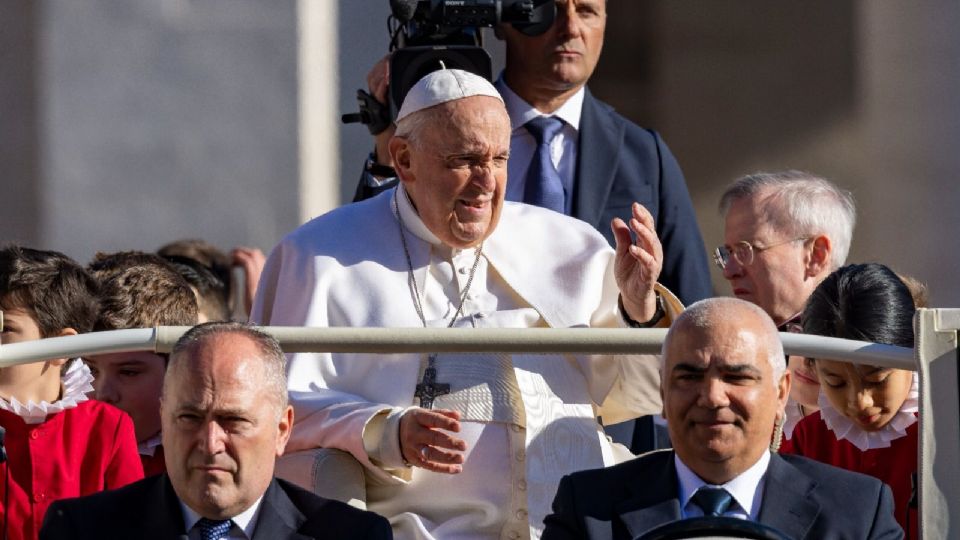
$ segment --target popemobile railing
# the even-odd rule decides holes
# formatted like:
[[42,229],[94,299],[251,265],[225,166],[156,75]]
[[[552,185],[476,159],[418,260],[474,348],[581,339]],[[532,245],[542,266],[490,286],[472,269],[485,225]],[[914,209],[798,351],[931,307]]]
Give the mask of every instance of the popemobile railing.
[[[958,330],[960,326],[960,309],[920,309],[915,317],[916,347],[911,349],[864,342],[788,333],[780,334],[787,354],[832,359],[919,371],[921,401],[920,406],[919,495],[921,537],[933,539],[960,538],[960,374],[958,367]],[[661,329],[428,329],[263,327],[278,340],[285,352],[364,352],[371,353],[428,352],[479,352],[604,354],[659,353],[666,331]],[[48,359],[130,351],[170,352],[176,341],[189,327],[158,327],[151,329],[118,330],[0,345],[0,368]]]

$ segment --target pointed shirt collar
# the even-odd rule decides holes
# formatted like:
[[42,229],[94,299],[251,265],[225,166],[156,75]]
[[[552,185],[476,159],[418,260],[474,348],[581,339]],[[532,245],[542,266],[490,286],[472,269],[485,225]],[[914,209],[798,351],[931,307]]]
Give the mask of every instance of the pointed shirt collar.
[[[245,538],[252,539],[259,515],[263,498],[262,494],[250,507],[236,516],[230,518],[233,523],[233,527],[228,533],[227,538],[237,538],[235,531],[238,526],[242,530]],[[180,499],[180,505],[182,510],[187,533],[190,532],[202,516],[195,512]]]
[[677,472],[679,487],[679,499],[682,512],[686,518],[686,509],[692,497],[701,486],[721,487],[727,490],[749,519],[756,521],[759,514],[764,477],[770,462],[770,453],[765,450],[757,462],[745,471],[725,484],[715,486],[704,481],[680,460],[678,456],[674,453],[674,459]]
[[494,84],[503,98],[510,118],[512,127],[514,131],[523,127],[528,121],[541,116],[553,116],[559,118],[574,129],[579,130],[580,121],[585,92],[583,86],[559,108],[551,113],[543,113],[528,103],[511,89],[507,85],[502,74]]

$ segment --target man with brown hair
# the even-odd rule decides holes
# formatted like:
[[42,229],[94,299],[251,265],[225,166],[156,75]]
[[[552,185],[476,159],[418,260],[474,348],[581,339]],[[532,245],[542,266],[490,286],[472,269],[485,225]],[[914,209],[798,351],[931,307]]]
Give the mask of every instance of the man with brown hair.
[[[98,254],[88,268],[100,284],[101,311],[94,327],[95,331],[162,326],[191,326],[197,324],[197,302],[190,285],[160,256],[141,252],[130,251],[110,254]],[[159,399],[167,361],[166,356],[146,351],[94,355],[85,359],[95,378],[93,385],[97,399],[111,404],[127,412],[133,419],[140,453],[146,475],[156,474],[164,470],[160,431]]]

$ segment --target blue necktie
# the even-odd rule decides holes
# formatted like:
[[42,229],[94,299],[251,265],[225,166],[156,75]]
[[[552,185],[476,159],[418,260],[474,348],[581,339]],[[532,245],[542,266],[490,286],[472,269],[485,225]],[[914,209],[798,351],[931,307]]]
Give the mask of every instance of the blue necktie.
[[232,520],[211,520],[206,518],[202,518],[194,525],[200,532],[201,540],[221,540],[228,532],[232,526]]
[[557,118],[541,116],[526,123],[525,127],[537,142],[537,149],[527,174],[524,192],[524,202],[556,211],[561,213],[565,212],[565,199],[563,186],[559,173],[551,160],[550,145],[553,139],[564,125],[563,121]]
[[703,511],[704,516],[715,517],[721,516],[730,508],[732,501],[732,496],[725,489],[705,486],[703,486],[692,496],[692,502]]

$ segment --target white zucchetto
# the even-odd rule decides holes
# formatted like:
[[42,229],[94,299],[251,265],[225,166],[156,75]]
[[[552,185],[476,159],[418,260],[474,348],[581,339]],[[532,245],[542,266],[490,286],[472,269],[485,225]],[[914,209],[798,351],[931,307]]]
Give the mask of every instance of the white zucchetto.
[[495,87],[488,81],[482,77],[464,70],[454,69],[441,69],[430,73],[417,82],[408,92],[397,115],[396,122],[418,111],[447,102],[474,96],[486,96],[493,97],[503,102],[501,97]]

